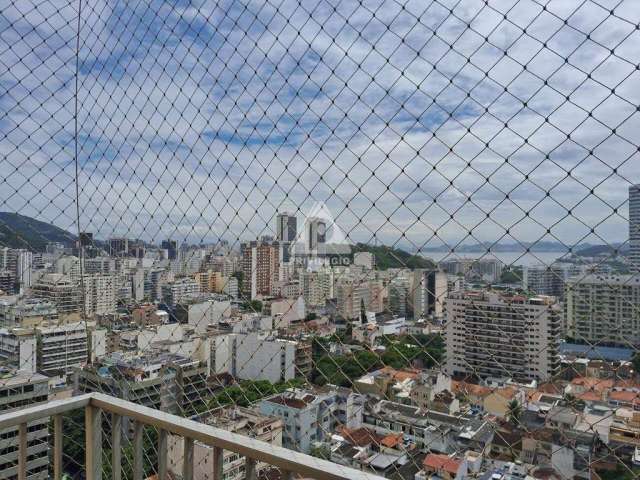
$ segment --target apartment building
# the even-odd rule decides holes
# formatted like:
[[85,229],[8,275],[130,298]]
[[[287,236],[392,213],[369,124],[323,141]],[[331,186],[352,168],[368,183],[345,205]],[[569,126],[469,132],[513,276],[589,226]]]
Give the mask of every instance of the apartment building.
[[450,258],[439,263],[439,267],[446,273],[450,275],[461,276],[469,280],[482,280],[490,282],[495,282],[499,280],[503,272],[504,265],[500,260],[491,258]]
[[626,347],[640,345],[640,313],[637,308],[640,303],[640,275],[601,275],[591,274],[577,279],[570,279],[566,286],[565,312],[567,335],[573,338],[603,345],[618,345]]
[[87,326],[85,322],[78,322],[63,325],[46,327],[39,327],[35,329],[38,343],[37,368],[38,372],[48,376],[66,375],[72,373],[73,369],[82,365],[88,361],[88,351],[89,351]]
[[335,289],[338,315],[343,319],[349,320],[359,318],[363,307],[366,311],[369,306],[371,298],[371,293],[368,281],[364,280],[357,280],[350,278],[341,278],[336,284]]
[[272,295],[273,284],[279,277],[279,270],[281,249],[279,242],[268,239],[241,243],[243,281],[242,288],[242,293],[245,298],[253,299],[259,296]]
[[491,423],[477,417],[457,414],[453,415],[432,410],[424,410],[416,406],[412,406],[385,400],[367,402],[362,421],[363,426],[378,434],[383,436],[402,433],[405,440],[415,445],[419,448],[433,451],[448,452],[463,451],[470,449],[477,451],[482,451],[493,435]]
[[446,370],[449,375],[472,375],[480,377],[512,377],[520,379],[530,379],[547,380],[556,375],[560,368],[559,345],[561,330],[561,308],[555,298],[543,296],[528,297],[523,295],[512,295],[489,291],[450,292],[445,303]]
[[448,279],[446,273],[435,270],[426,270],[419,269],[412,271],[410,293],[413,318],[420,318],[432,315],[438,318],[442,317],[444,310],[444,304],[448,289]]
[[629,187],[629,261],[633,272],[638,273],[640,272],[640,184]]
[[305,303],[308,307],[324,307],[328,298],[333,298],[333,273],[329,270],[320,270],[318,271],[305,271],[301,273],[302,283],[302,292]]
[[175,305],[183,301],[201,294],[200,286],[193,278],[178,278],[171,282],[164,284],[161,288],[163,301],[170,305]]
[[104,355],[106,351],[106,330],[95,329],[92,324],[78,323],[49,326],[40,326],[33,328],[18,328],[0,329],[0,360],[3,365],[7,365],[25,372],[37,372],[49,377],[58,376],[63,376],[71,372],[73,368],[81,366],[91,359]]
[[194,328],[196,332],[204,333],[210,325],[217,325],[222,321],[230,316],[231,312],[231,303],[225,298],[220,296],[211,298],[193,298],[189,301],[179,304],[176,309],[176,316],[179,322],[189,324]]
[[[149,301],[161,300],[163,295],[162,287],[171,279],[173,278],[173,274],[167,271],[163,268],[151,268],[144,270],[143,289],[143,298],[145,298]],[[139,296],[136,290],[135,296]]]
[[118,291],[120,284],[116,275],[100,273],[88,275],[83,276],[84,302],[85,314],[89,317],[96,315],[104,315],[114,313],[117,305],[116,298],[116,292]]
[[[47,377],[38,374],[22,372],[4,368],[0,370],[0,409],[3,413],[47,402],[49,390]],[[26,471],[28,480],[45,480],[49,478],[49,418],[47,417],[27,423],[28,438]],[[0,430],[0,450],[3,454],[0,458],[0,480],[12,480],[17,478],[18,452],[18,426]]]
[[267,380],[274,383],[295,379],[297,373],[295,364],[298,359],[305,362],[304,369],[308,368],[307,359],[299,355],[298,348],[298,342],[279,338],[267,333],[254,332],[252,333],[234,333],[216,336],[211,339],[211,369],[213,374],[228,373],[237,378],[249,380]]
[[[283,421],[279,418],[266,416],[247,408],[234,406],[226,408],[222,408],[198,417],[194,419],[204,424],[242,435],[276,446],[282,446]],[[195,441],[193,449],[193,461],[194,467],[193,478],[208,478],[213,470],[214,460],[213,446]],[[182,474],[184,458],[184,440],[181,436],[170,434],[168,438],[168,469],[171,474],[178,476]],[[245,457],[225,449],[223,460],[223,480],[242,480],[246,479],[245,470]],[[261,473],[271,467],[263,462],[257,462],[255,469],[256,475],[261,478]]]
[[395,315],[404,317],[413,313],[413,307],[411,303],[413,298],[412,296],[411,283],[408,272],[400,272],[398,275],[391,279],[388,285],[389,297],[389,311]]
[[74,316],[78,318],[82,303],[81,291],[77,282],[73,281],[69,276],[62,274],[45,274],[31,287],[32,297],[43,299],[48,301],[56,306],[60,317],[70,317]]
[[27,373],[35,373],[37,369],[37,341],[33,329],[27,328],[16,327],[14,328],[6,328],[0,329],[0,364]]
[[314,442],[323,441],[331,437],[338,425],[342,425],[348,428],[357,428],[361,426],[364,407],[364,397],[348,389],[332,387],[315,391],[296,389],[290,389],[280,394],[272,396],[261,401],[259,407],[261,414],[280,418],[283,422],[284,426],[281,445],[287,448],[308,454]]
[[23,290],[30,287],[32,283],[33,255],[31,251],[24,249],[13,249],[5,247],[0,248],[0,271],[4,271],[9,272],[19,291]]
[[204,272],[199,272],[194,275],[194,279],[200,286],[201,292],[214,293],[223,293],[227,284],[231,279],[238,281],[234,277],[226,276],[221,272],[217,271],[209,270]]
[[36,298],[20,297],[12,297],[6,299],[0,300],[0,325],[7,328],[10,328],[15,326],[28,328],[44,324],[51,324],[59,321],[58,310],[55,304],[50,301]]
[[[74,389],[78,393],[101,392],[145,406],[180,415],[191,415],[202,401],[210,395],[207,384],[208,368],[206,362],[192,359],[180,354],[163,352],[140,355],[126,355],[116,351],[80,368],[75,368],[73,377]],[[123,431],[130,432],[128,422]]]

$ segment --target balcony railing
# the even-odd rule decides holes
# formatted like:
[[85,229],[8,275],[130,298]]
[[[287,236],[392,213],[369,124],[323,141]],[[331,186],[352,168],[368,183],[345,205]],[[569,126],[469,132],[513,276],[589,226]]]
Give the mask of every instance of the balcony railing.
[[127,418],[133,421],[133,480],[143,480],[143,427],[150,426],[159,429],[157,475],[159,480],[168,480],[167,447],[169,434],[178,435],[184,439],[184,459],[182,472],[177,472],[183,480],[194,479],[193,453],[195,440],[213,448],[213,469],[211,473],[214,480],[223,480],[224,450],[237,453],[245,457],[245,480],[257,480],[256,463],[262,462],[279,468],[282,480],[288,480],[301,477],[322,480],[374,480],[383,478],[374,474],[354,469],[191,420],[99,393],[92,393],[55,401],[0,415],[0,430],[19,427],[18,480],[27,480],[28,444],[28,423],[53,416],[53,479],[60,480],[63,475],[63,415],[78,409],[85,409],[85,480],[102,480],[102,437],[103,415],[111,414],[111,449],[112,479],[118,480],[122,479],[122,420]]

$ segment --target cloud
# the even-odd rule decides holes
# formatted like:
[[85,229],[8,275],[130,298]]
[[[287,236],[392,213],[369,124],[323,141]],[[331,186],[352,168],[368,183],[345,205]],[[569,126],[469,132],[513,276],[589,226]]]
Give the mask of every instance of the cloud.
[[[293,206],[303,212],[317,201],[324,201],[349,239],[421,246],[426,242],[460,243],[473,241],[559,239],[567,244],[626,240],[626,186],[638,182],[637,31],[640,7],[630,0],[616,6],[613,13],[594,2],[550,1],[544,6],[533,0],[502,2],[343,2],[288,0],[281,2],[124,2],[87,2],[81,20],[79,94],[79,176],[81,227],[103,236],[125,234],[157,241],[172,234],[190,242],[225,237],[236,241],[272,231],[275,211]],[[0,162],[7,180],[0,198],[1,209],[21,211],[75,230],[73,126],[76,4],[54,9],[52,2],[2,5],[0,62],[9,69],[0,77]]]

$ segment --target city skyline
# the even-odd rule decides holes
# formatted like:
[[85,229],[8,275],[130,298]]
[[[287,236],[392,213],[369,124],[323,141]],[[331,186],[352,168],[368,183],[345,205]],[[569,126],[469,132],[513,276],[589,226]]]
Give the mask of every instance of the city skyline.
[[172,479],[463,480],[633,480],[640,471],[640,0],[151,0],[0,0],[0,408],[0,478]]

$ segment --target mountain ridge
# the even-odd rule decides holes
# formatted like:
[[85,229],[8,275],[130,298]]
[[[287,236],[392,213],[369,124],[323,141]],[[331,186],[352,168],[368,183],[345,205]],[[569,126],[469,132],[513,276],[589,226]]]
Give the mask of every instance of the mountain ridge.
[[0,212],[0,246],[14,248],[23,248],[38,252],[43,252],[46,248],[47,243],[58,242],[68,247],[75,245],[77,237],[69,232],[52,224],[13,212]]

